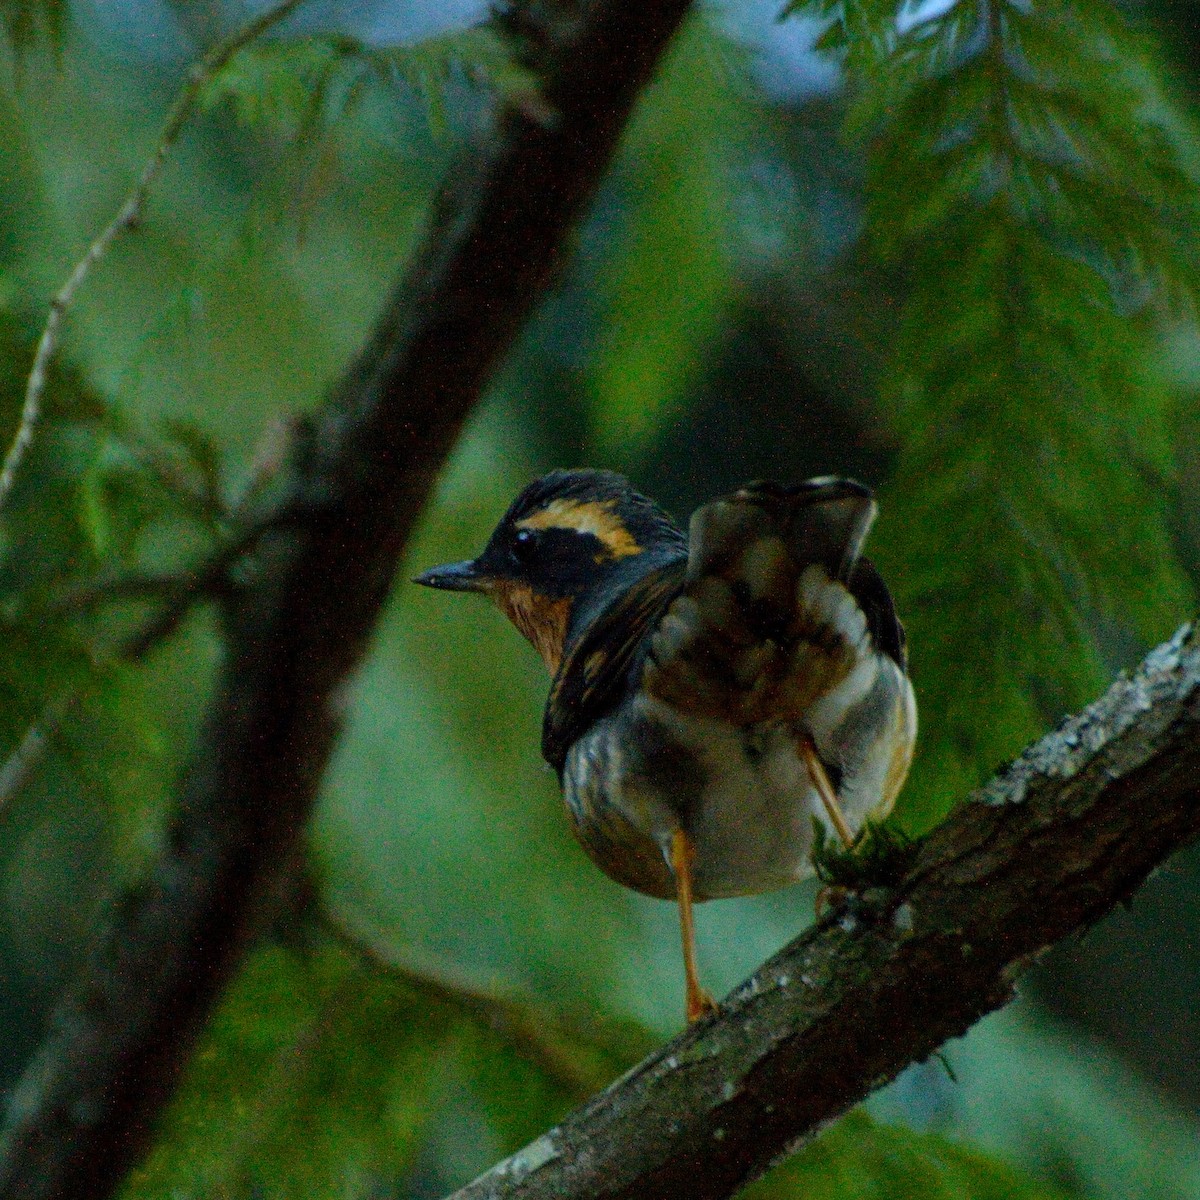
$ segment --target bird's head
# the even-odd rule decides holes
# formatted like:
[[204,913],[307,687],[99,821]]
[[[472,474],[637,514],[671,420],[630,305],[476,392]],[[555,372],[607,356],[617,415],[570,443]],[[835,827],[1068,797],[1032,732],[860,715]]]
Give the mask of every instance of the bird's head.
[[555,471],[529,484],[513,502],[476,559],[431,568],[416,578],[415,583],[447,590],[481,592],[490,597],[541,654],[552,674],[556,672],[572,630],[604,607],[605,601],[648,571],[686,555],[686,538],[666,513],[636,491],[625,478],[609,471],[581,470]]

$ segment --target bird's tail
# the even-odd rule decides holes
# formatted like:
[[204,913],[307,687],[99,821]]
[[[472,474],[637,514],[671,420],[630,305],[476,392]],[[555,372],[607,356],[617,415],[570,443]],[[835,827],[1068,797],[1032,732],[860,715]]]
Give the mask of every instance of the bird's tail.
[[820,697],[839,687],[869,655],[871,642],[866,615],[847,587],[877,509],[869,489],[851,480],[825,477],[790,486],[755,482],[701,508],[692,516],[686,581],[652,641],[646,679],[649,692],[683,711],[735,720],[747,726],[766,719],[803,720]]

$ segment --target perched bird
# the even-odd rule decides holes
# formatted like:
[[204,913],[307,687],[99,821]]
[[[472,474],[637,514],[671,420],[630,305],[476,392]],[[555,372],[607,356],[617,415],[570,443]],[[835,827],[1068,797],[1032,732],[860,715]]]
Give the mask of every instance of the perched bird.
[[591,859],[614,880],[648,895],[679,901],[690,1021],[714,1007],[697,980],[692,902],[761,892],[785,886],[810,873],[814,816],[849,846],[866,817],[888,812],[908,772],[916,731],[916,708],[906,669],[905,637],[887,586],[860,549],[877,511],[870,489],[847,479],[819,478],[792,486],[753,482],[696,510],[686,536],[664,511],[611,471],[556,471],[528,485],[516,498],[477,559],[428,569],[415,583],[488,595],[540,653],[553,679],[544,715],[542,753],[558,772],[572,829]]

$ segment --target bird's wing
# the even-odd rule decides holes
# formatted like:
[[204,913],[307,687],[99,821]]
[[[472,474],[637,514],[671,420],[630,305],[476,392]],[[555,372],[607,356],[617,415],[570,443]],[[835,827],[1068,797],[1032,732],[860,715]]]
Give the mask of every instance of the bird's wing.
[[609,711],[625,693],[628,678],[639,666],[650,634],[683,584],[685,564],[681,557],[644,575],[620,593],[587,627],[583,637],[569,649],[552,684],[544,715],[542,746],[543,758],[561,772],[569,748],[585,729]]

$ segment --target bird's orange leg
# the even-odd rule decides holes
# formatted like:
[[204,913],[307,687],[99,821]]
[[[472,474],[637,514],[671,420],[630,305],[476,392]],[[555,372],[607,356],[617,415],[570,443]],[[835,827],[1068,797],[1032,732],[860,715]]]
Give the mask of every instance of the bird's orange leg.
[[695,933],[693,915],[692,864],[694,850],[685,832],[679,828],[671,836],[671,866],[676,880],[686,981],[686,1003],[687,1019],[690,1023],[716,1010],[716,1005],[711,995],[701,987],[697,970],[695,950]]
[[826,772],[810,740],[803,736],[798,739],[798,751],[829,817],[847,850],[852,846],[855,839],[842,813],[833,788]]

